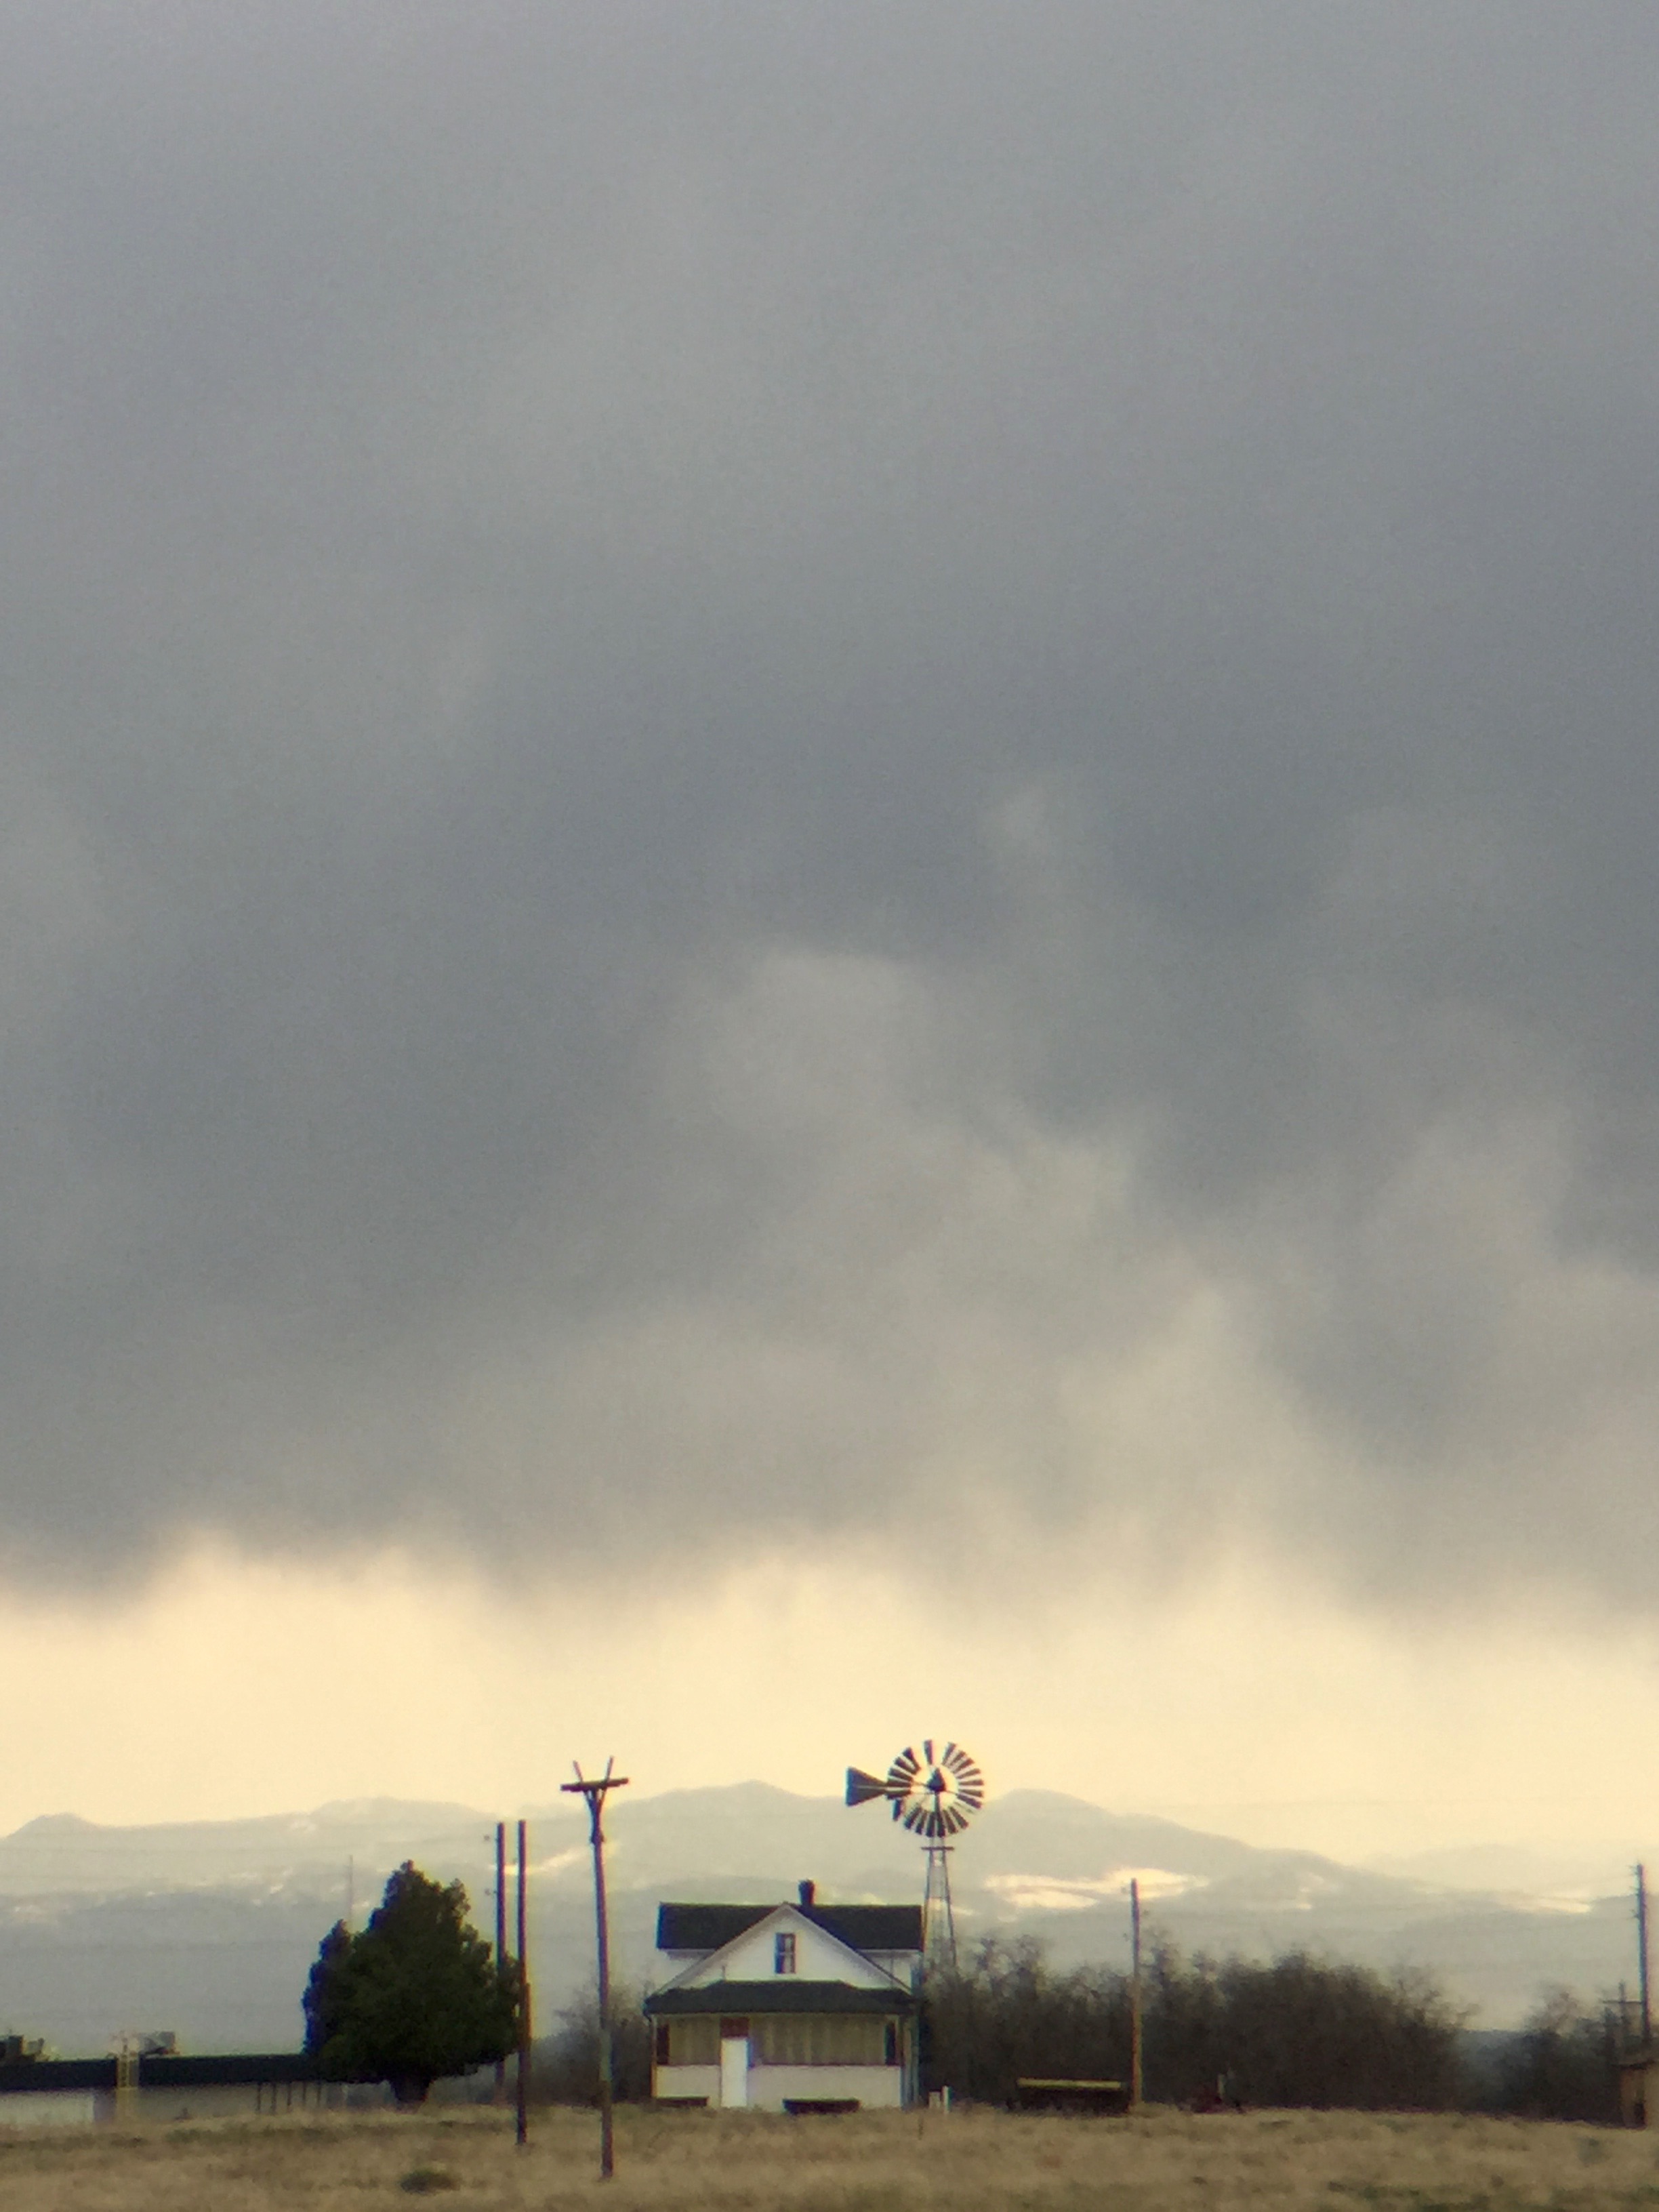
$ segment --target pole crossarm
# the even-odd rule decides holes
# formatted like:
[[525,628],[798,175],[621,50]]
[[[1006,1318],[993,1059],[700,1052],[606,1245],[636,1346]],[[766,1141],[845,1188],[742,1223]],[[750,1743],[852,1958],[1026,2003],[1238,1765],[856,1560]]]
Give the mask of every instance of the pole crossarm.
[[578,1763],[574,1766],[577,1779],[573,1782],[561,1785],[562,1793],[581,1795],[587,1802],[592,1828],[591,1841],[602,1842],[601,1825],[604,1797],[609,1790],[629,1785],[630,1778],[617,1776],[612,1771],[613,1761],[608,1759],[605,1775],[585,1778]]

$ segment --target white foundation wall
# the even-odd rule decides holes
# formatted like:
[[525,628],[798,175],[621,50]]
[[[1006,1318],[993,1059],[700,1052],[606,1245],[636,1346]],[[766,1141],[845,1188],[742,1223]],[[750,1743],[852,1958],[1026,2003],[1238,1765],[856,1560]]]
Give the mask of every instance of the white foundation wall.
[[705,2098],[712,2108],[718,2106],[720,2099],[720,2070],[718,2064],[678,2065],[658,2063],[653,2069],[653,2097],[661,2100]]
[[[848,2065],[844,2066],[750,2066],[747,2075],[747,2109],[781,2112],[790,2100],[812,2102],[854,2100],[867,2109],[895,2109],[903,2105],[903,2070],[901,2067]],[[653,2095],[657,2100],[705,2099],[711,2111],[720,2106],[720,2070],[718,2065],[658,2065],[653,2071]]]
[[833,2066],[751,2066],[747,2078],[750,2108],[781,2112],[788,2100],[822,2101],[856,2100],[863,2108],[894,2108],[903,2105],[903,2073],[900,2067],[859,2065]]

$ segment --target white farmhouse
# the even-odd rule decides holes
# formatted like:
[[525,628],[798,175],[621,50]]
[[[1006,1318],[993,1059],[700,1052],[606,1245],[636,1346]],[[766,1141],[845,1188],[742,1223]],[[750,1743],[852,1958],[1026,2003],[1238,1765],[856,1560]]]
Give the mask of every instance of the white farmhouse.
[[653,2027],[653,2095],[664,2103],[804,2112],[907,2106],[918,2094],[917,2023],[923,1923],[920,1906],[818,1905],[811,1882],[801,1883],[798,1903],[771,1905],[665,1904],[659,1907],[657,1946],[670,1965],[669,1978],[645,2001]]

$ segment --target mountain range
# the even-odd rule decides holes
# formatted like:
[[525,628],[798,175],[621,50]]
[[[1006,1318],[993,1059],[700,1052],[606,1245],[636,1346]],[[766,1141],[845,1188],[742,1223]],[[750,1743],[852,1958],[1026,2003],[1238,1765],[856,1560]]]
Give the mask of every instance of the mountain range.
[[[37,1819],[0,1840],[0,2027],[45,2038],[64,2053],[101,2052],[122,2030],[172,2029],[187,2051],[295,2048],[301,2033],[300,1996],[322,1934],[348,1911],[361,1925],[390,1870],[405,1859],[467,1886],[476,1920],[489,1933],[494,1923],[493,1816],[466,1806],[379,1800],[327,1804],[305,1814],[148,1826],[100,1826],[68,1814]],[[1500,1852],[1354,1868],[1307,1852],[1261,1849],[1159,1819],[1121,1815],[1059,1793],[1019,1790],[992,1802],[953,1854],[959,1938],[1038,1935],[1057,1962],[1127,1966],[1127,1881],[1140,1881],[1148,1939],[1186,1951],[1269,1956],[1297,1947],[1383,1968],[1426,1966],[1481,2027],[1512,2026],[1553,1982],[1592,1995],[1635,1976],[1630,1899],[1560,1880],[1578,1871]],[[809,1877],[826,1901],[916,1898],[923,1872],[917,1844],[877,1806],[860,1809],[755,1783],[611,1801],[607,1863],[618,1981],[638,1985],[652,1973],[655,1907],[664,1897],[731,1901],[789,1897]],[[531,1953],[539,2031],[592,1980],[592,1866],[584,1813],[567,1797],[531,1809]]]

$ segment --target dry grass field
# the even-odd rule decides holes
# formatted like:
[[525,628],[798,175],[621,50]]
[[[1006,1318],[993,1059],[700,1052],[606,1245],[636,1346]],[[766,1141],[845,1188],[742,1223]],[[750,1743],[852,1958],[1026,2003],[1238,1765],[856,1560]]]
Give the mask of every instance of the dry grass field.
[[1265,2112],[1199,2118],[1158,2112],[1132,2120],[1013,2117],[988,2112],[789,2120],[752,2115],[622,2115],[617,2179],[607,2186],[595,2178],[596,2124],[585,2114],[538,2114],[531,2149],[517,2153],[506,2115],[437,2110],[422,2117],[346,2116],[0,2135],[0,2203],[11,2212],[368,2212],[425,2197],[455,2212],[542,2212],[602,2204],[617,2212],[1064,2212],[1091,2206],[1121,2212],[1261,2212],[1264,2207],[1322,2212],[1509,2212],[1509,2207],[1580,2212],[1659,2204],[1659,2136],[1481,2119]]

